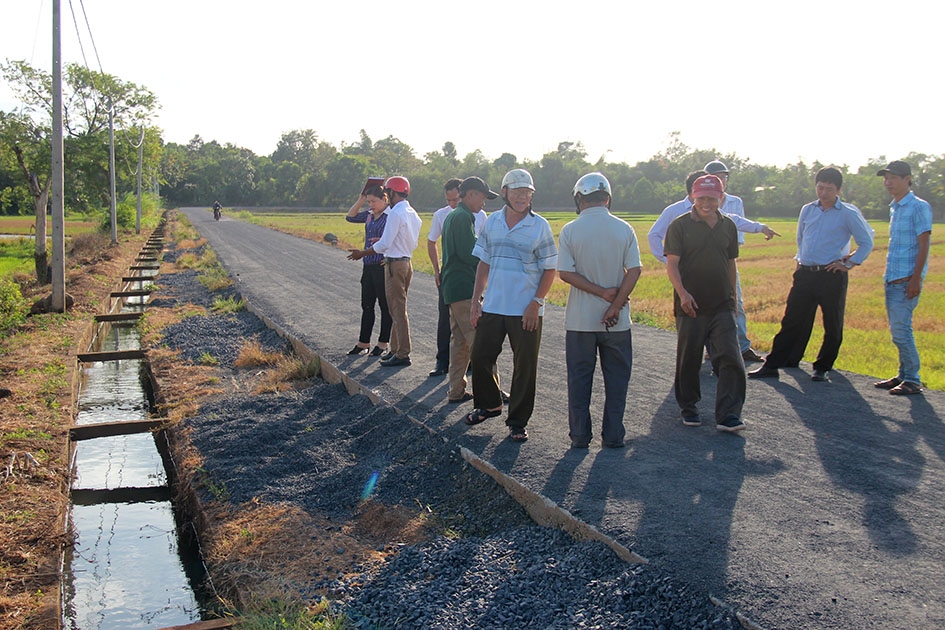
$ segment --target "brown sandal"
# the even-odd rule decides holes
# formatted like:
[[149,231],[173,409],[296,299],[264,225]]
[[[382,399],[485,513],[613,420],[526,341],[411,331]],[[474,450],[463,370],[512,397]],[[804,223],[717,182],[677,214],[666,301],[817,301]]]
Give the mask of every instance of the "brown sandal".
[[914,383],[903,381],[903,382],[889,390],[889,393],[893,395],[912,395],[921,393],[923,391],[922,387]]

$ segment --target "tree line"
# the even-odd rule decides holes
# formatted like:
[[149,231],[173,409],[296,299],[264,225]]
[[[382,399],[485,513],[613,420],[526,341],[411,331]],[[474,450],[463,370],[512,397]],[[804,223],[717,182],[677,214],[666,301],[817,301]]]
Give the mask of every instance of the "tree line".
[[[284,132],[270,155],[261,156],[237,144],[203,140],[198,134],[186,145],[163,141],[160,130],[148,123],[158,108],[157,99],[148,89],[71,64],[64,75],[66,190],[67,213],[104,213],[109,206],[107,113],[110,105],[115,112],[118,197],[134,190],[140,129],[144,129],[144,178],[155,185],[166,205],[210,205],[217,199],[226,206],[343,209],[351,205],[366,177],[402,174],[411,180],[413,206],[426,211],[443,205],[442,185],[448,178],[479,175],[497,190],[505,171],[519,167],[529,169],[536,182],[535,207],[541,209],[572,209],[571,188],[579,176],[596,169],[608,176],[614,191],[615,211],[652,214],[684,196],[685,175],[714,159],[721,159],[732,171],[728,190],[742,197],[750,216],[795,217],[801,205],[813,200],[813,176],[824,164],[758,165],[734,155],[689,147],[673,132],[666,148],[649,159],[633,164],[589,160],[581,142],[563,142],[537,160],[520,159],[510,152],[491,159],[476,149],[461,157],[452,141],[445,141],[441,149],[418,156],[412,147],[392,135],[375,141],[362,130],[358,139],[336,146],[321,139],[313,128]],[[16,112],[0,112],[0,215],[29,215],[45,205],[49,171],[51,77],[23,62],[6,62],[0,70],[23,104]],[[906,159],[913,167],[915,192],[932,204],[938,218],[945,216],[945,155],[912,154],[905,156],[879,156],[854,170],[839,164],[845,174],[842,198],[859,206],[869,219],[888,218],[888,198],[876,171],[892,159]]]

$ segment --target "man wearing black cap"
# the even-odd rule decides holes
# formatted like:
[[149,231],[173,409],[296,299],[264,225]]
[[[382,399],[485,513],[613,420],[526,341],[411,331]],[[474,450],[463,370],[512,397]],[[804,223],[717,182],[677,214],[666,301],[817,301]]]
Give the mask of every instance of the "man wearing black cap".
[[[728,167],[719,160],[714,160],[707,163],[704,168],[706,173],[717,176],[723,184],[723,197],[719,210],[734,221],[739,231],[738,235],[739,247],[743,246],[745,242],[743,232],[761,232],[765,234],[766,240],[770,240],[773,236],[781,236],[765,225],[748,220],[745,216],[743,200],[727,191],[727,186],[730,173]],[[736,320],[740,351],[744,361],[749,362],[762,361],[764,357],[760,356],[752,347],[747,334],[747,317],[744,309],[740,279],[736,273]]]
[[[693,205],[691,190],[694,181],[705,174],[715,174],[725,186],[728,178],[728,167],[720,161],[714,160],[706,164],[706,170],[691,171],[686,180],[687,197],[665,208],[649,231],[647,237],[652,254],[664,265],[667,261],[663,253],[663,243],[670,223],[677,218],[689,212]],[[765,224],[748,219],[744,215],[744,208],[742,200],[736,196],[724,193],[720,211],[728,215],[736,225],[740,245],[744,244],[743,233],[762,233],[767,241],[781,235]],[[740,283],[736,276],[737,300],[736,318],[740,349],[744,361],[749,362],[762,360],[761,356],[751,347],[751,343],[747,336],[747,323],[742,301]]]
[[874,383],[875,387],[888,390],[892,395],[911,395],[923,392],[919,376],[920,360],[912,329],[912,315],[917,304],[928,265],[932,216],[931,206],[912,192],[911,166],[903,161],[894,161],[876,174],[884,178],[884,186],[893,199],[890,205],[890,235],[884,279],[885,287],[885,301],[892,339],[899,352],[899,370],[897,376]]
[[456,404],[473,398],[467,391],[466,369],[470,360],[470,352],[475,335],[475,331],[470,322],[469,314],[479,259],[472,254],[477,238],[476,219],[487,201],[498,197],[481,178],[473,176],[463,180],[459,186],[459,202],[454,210],[444,220],[442,233],[443,263],[440,275],[440,289],[443,301],[449,307],[451,333],[450,342],[448,402]]

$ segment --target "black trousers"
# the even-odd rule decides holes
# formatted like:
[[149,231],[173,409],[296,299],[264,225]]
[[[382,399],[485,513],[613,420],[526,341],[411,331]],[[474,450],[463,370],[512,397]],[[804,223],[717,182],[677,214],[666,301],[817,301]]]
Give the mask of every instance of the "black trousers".
[[815,271],[798,268],[794,274],[780,330],[774,338],[772,350],[765,359],[765,365],[774,368],[796,365],[804,353],[812,332],[818,306],[822,311],[824,327],[824,337],[822,345],[813,366],[815,370],[827,371],[832,369],[842,343],[845,305],[848,283],[848,274],[843,272]]
[[359,342],[363,344],[369,344],[376,317],[375,308],[375,302],[380,306],[381,316],[381,323],[378,343],[386,343],[390,340],[392,325],[392,319],[388,307],[385,289],[384,266],[380,264],[363,265],[361,281],[361,304],[362,312],[359,337]]
[[437,337],[437,351],[435,359],[435,363],[436,367],[448,368],[450,361],[450,341],[451,335],[450,312],[449,306],[444,304],[442,292],[442,288],[438,287],[438,314]]
[[539,317],[537,331],[523,331],[521,316],[506,316],[484,312],[477,325],[471,353],[474,406],[481,409],[496,409],[502,406],[501,392],[495,367],[497,360],[507,336],[513,354],[513,370],[506,425],[521,428],[526,426],[533,412],[536,392],[537,372],[543,318]]

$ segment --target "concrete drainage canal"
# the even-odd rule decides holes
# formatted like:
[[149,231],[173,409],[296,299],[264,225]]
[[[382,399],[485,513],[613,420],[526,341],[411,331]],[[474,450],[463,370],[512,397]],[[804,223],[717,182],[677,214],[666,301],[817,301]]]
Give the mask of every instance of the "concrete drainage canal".
[[111,293],[115,306],[110,312],[96,317],[97,325],[88,352],[80,353],[79,387],[75,423],[70,432],[72,472],[70,522],[75,544],[64,553],[62,595],[63,626],[75,630],[102,630],[114,628],[158,628],[200,621],[210,598],[205,596],[206,574],[191,526],[175,510],[171,500],[174,474],[164,431],[157,430],[161,421],[150,417],[151,399],[150,375],[141,350],[137,321],[143,311],[150,291],[148,283],[158,272],[162,234],[159,228],[139,255],[129,277],[122,278],[123,290]]

